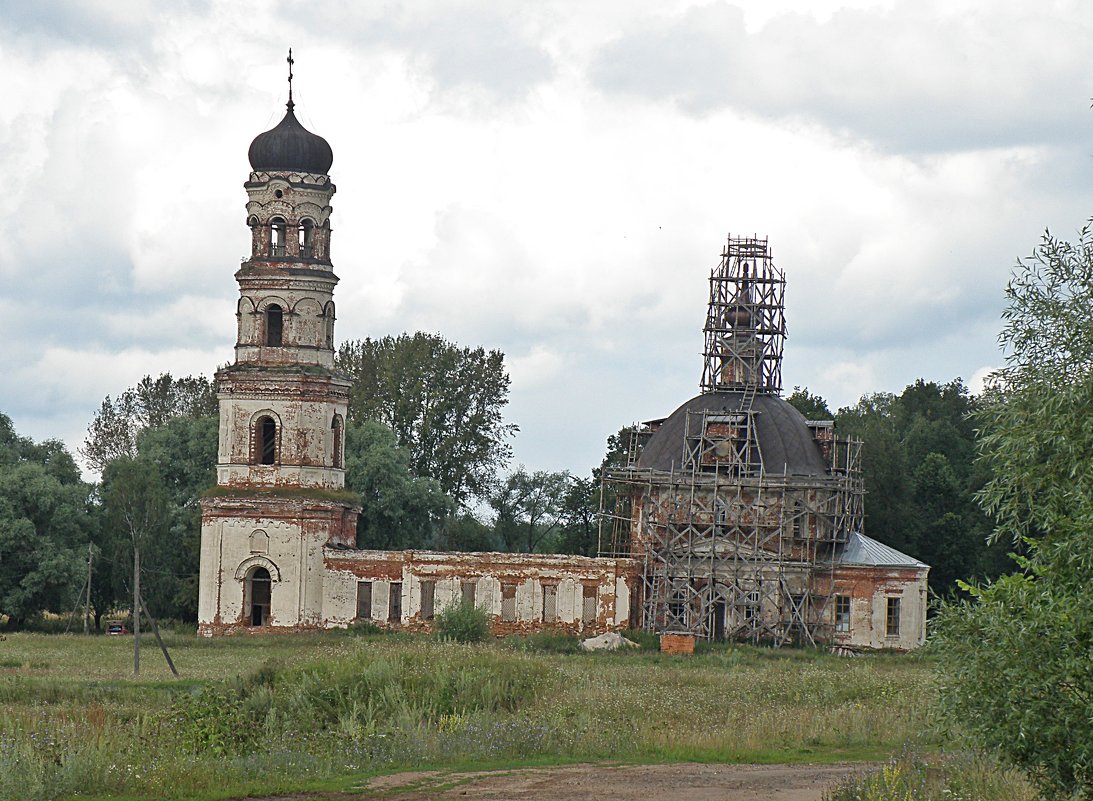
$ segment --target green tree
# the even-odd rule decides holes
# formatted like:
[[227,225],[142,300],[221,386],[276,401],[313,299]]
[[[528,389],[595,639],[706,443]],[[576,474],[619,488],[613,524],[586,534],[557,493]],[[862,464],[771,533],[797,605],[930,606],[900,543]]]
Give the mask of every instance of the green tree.
[[150,610],[156,617],[172,617],[190,621],[197,619],[201,519],[200,498],[203,491],[216,484],[219,416],[189,417],[173,417],[161,425],[144,429],[138,437],[138,455],[157,467],[166,499],[163,533],[165,547],[151,549],[144,554],[145,572],[156,580],[149,583],[144,595]]
[[411,469],[416,476],[434,478],[444,492],[463,508],[471,499],[485,497],[499,470],[511,456],[510,438],[518,427],[503,422],[502,412],[507,402],[510,381],[501,351],[457,346],[436,334],[420,333],[344,342],[337,352],[336,367],[350,376],[353,382],[349,414],[355,421],[376,420],[393,430],[398,444],[409,451]]
[[824,399],[820,396],[812,393],[806,388],[794,386],[793,391],[786,399],[788,403],[802,413],[806,420],[833,420],[834,416]]
[[522,465],[499,483],[489,497],[489,503],[494,512],[494,530],[509,552],[551,552],[565,520],[565,500],[571,477],[567,471],[557,472],[542,471],[528,472]]
[[83,586],[86,570],[87,545],[94,523],[89,511],[90,486],[82,482],[75,462],[58,441],[35,443],[16,434],[10,418],[0,413],[0,614],[7,614],[9,628],[18,628],[43,611],[69,612]]
[[956,580],[971,575],[993,578],[1008,568],[999,558],[1005,549],[987,544],[990,522],[975,501],[975,494],[989,477],[989,468],[975,464],[975,429],[971,418],[977,403],[959,379],[943,384],[920,379],[897,394],[881,393],[864,396],[855,407],[840,409],[835,421],[839,433],[863,439],[862,466],[866,492],[866,533],[931,565],[929,588],[940,596],[957,592]]
[[134,458],[137,454],[137,436],[143,429],[160,427],[177,416],[198,417],[216,415],[218,411],[215,383],[204,376],[190,376],[176,379],[165,373],[156,378],[145,375],[137,385],[126,390],[115,399],[105,398],[90,425],[80,454],[92,469],[101,472],[112,460],[122,457]]
[[1074,244],[1046,235],[1032,257],[1019,262],[1008,286],[1001,343],[1007,358],[977,412],[980,459],[990,467],[990,477],[979,496],[995,523],[994,538],[1025,547],[1027,551],[1018,561],[1022,571],[986,585],[969,586],[973,599],[944,606],[937,624],[942,706],[951,721],[977,745],[1026,770],[1047,797],[1093,799],[1093,554],[1093,311],[1093,230],[1087,224]]
[[418,548],[431,546],[438,536],[442,525],[452,508],[452,503],[434,479],[417,477],[410,472],[410,454],[396,443],[394,433],[386,426],[371,419],[360,423],[350,422],[346,429],[346,486],[360,495],[363,507],[358,523],[357,536],[358,546],[364,548]]

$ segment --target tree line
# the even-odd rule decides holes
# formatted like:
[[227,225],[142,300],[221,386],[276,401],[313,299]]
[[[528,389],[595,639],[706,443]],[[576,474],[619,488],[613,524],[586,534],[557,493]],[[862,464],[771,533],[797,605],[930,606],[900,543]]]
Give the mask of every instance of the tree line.
[[[345,434],[345,485],[362,499],[356,540],[361,548],[597,554],[602,471],[624,463],[629,426],[610,436],[602,463],[588,474],[507,468],[516,426],[503,420],[509,382],[501,352],[462,347],[431,333],[343,343],[337,354],[337,367],[353,379],[352,399]],[[0,418],[0,610],[16,628],[43,611],[71,613],[91,567],[90,607],[96,623],[132,598],[132,548],[142,541],[143,595],[154,616],[196,620],[201,494],[215,484],[218,426],[216,391],[210,378],[146,377],[116,397],[105,397],[89,427],[80,455],[102,475],[98,484],[84,484],[74,458],[56,441],[36,443],[16,435],[8,418]],[[937,595],[953,594],[958,579],[995,577],[1009,568],[1004,543],[987,544],[992,521],[974,501],[991,474],[975,457],[974,417],[978,402],[958,380],[943,385],[919,380],[898,395],[878,393],[832,415],[823,399],[799,387],[786,399],[810,419],[835,419],[837,431],[864,439],[864,478],[867,491],[867,533],[932,565],[929,584]],[[130,523],[134,499],[142,499],[144,526],[137,532]]]

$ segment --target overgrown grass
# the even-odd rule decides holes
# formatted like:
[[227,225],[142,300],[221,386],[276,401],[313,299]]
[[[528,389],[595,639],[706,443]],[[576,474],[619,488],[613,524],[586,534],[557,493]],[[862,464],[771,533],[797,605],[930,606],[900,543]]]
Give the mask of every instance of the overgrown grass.
[[410,767],[585,759],[741,761],[755,762],[884,759],[908,745],[928,754],[939,744],[930,736],[935,691],[930,664],[921,658],[884,656],[843,659],[815,652],[725,646],[687,658],[637,650],[589,654],[571,651],[571,639],[538,635],[525,641],[459,645],[421,636],[328,634],[204,639],[169,631],[165,636],[184,679],[172,679],[151,641],[143,651],[141,679],[131,678],[132,639],[128,637],[9,635],[0,644],[0,709],[0,798],[53,799],[77,794],[145,798],[218,798],[250,792],[288,792],[331,782],[347,787],[364,772]]
[[824,796],[825,801],[1033,801],[1038,797],[1032,787],[1017,773],[1003,769],[988,760],[964,754],[934,754],[926,756],[906,753],[890,760],[882,767],[845,780]]

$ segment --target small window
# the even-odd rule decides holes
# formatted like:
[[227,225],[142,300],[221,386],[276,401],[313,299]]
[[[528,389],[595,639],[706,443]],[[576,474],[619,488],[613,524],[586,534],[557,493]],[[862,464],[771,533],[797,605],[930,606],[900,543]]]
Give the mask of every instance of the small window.
[[582,619],[583,623],[592,623],[596,621],[597,601],[597,587],[594,585],[583,585],[583,592]]
[[284,257],[286,254],[286,237],[287,227],[284,219],[277,217],[270,220],[271,238],[271,256],[276,257]]
[[299,241],[299,253],[302,258],[311,258],[313,254],[313,244],[314,224],[310,219],[305,219],[300,222],[298,231]]
[[270,304],[265,311],[265,343],[267,346],[278,347],[282,346],[283,338],[283,310],[278,304]]
[[901,599],[897,597],[887,597],[886,622],[886,637],[898,637],[900,634],[900,623]]
[[667,609],[667,619],[664,624],[668,630],[689,629],[689,621],[687,618],[687,609],[686,594],[684,590],[676,588],[671,593],[668,600]]
[[543,611],[542,618],[544,623],[553,623],[557,621],[557,586],[552,584],[545,584],[542,586],[543,596]]
[[420,618],[427,621],[434,619],[435,597],[435,580],[426,580],[420,582]]
[[391,582],[390,587],[388,623],[397,624],[401,622],[402,610],[402,582]]
[[325,332],[325,348],[333,349],[334,338],[335,306],[333,302],[329,302],[326,307],[324,312]]
[[474,605],[476,601],[476,581],[461,581],[461,598],[463,603],[471,605]]
[[357,581],[357,607],[356,618],[364,620],[372,619],[372,581]]
[[757,618],[760,605],[759,591],[749,591],[744,594],[742,604],[742,611],[744,621],[749,624]]
[[276,463],[277,457],[277,429],[275,421],[270,416],[264,416],[256,422],[256,439],[258,463],[264,465],[272,465]]
[[835,631],[841,633],[848,633],[850,629],[851,598],[839,595],[835,599]]
[[336,414],[333,419],[332,424],[333,450],[333,468],[340,469],[344,468],[343,459],[343,454],[344,450],[343,443],[343,425],[341,416]]
[[514,583],[502,583],[501,588],[501,618],[503,622],[514,622],[516,619],[516,597],[517,585]]

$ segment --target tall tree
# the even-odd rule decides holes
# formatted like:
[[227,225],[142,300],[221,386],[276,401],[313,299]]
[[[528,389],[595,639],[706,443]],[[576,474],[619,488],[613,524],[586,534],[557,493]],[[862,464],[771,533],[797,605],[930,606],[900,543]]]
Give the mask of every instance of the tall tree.
[[531,553],[538,551],[551,551],[565,521],[565,498],[570,485],[570,474],[566,471],[559,472],[537,471],[529,473],[522,465],[500,482],[488,499],[495,513],[494,528],[507,550]]
[[973,497],[986,479],[986,470],[974,464],[974,424],[969,420],[977,404],[959,379],[943,384],[918,380],[898,395],[883,393],[864,396],[855,407],[840,409],[835,421],[840,434],[850,434],[863,440],[862,458],[866,495],[866,533],[931,565],[929,581],[931,591],[943,596],[957,591],[956,580],[971,575],[994,577],[1008,567],[998,559],[1004,549],[986,544],[989,522]]
[[16,434],[10,418],[0,413],[0,614],[8,615],[8,627],[17,628],[43,611],[69,612],[84,583],[87,545],[94,523],[89,512],[90,486],[82,482],[75,462],[60,443],[53,441],[37,443]]
[[191,417],[180,415],[161,425],[144,429],[138,437],[138,453],[140,458],[154,465],[160,477],[165,495],[164,525],[162,531],[166,547],[151,549],[143,555],[147,573],[156,577],[155,582],[147,587],[144,596],[152,613],[158,617],[174,617],[191,621],[197,618],[198,577],[200,554],[201,512],[199,503],[202,492],[215,484],[219,421],[217,416]]
[[189,376],[177,379],[166,373],[156,378],[145,375],[137,385],[126,390],[115,399],[105,398],[90,425],[80,454],[91,468],[100,472],[114,459],[122,457],[134,458],[137,453],[137,437],[142,429],[160,427],[176,416],[199,417],[218,414],[215,383],[204,376]]
[[980,458],[991,470],[979,498],[995,522],[994,538],[1027,549],[1019,561],[1022,571],[985,586],[970,586],[974,599],[944,607],[937,625],[943,710],[977,746],[1025,769],[1047,797],[1093,799],[1093,530],[1093,273],[1093,222],[1089,223],[1074,244],[1046,235],[1032,257],[1019,262],[1009,284],[1001,343],[1006,354],[1006,366],[996,373],[977,413]]
[[353,380],[349,417],[358,421],[377,420],[392,429],[400,446],[409,450],[411,470],[418,476],[434,478],[444,492],[463,508],[473,499],[485,497],[499,469],[512,457],[508,439],[518,430],[514,424],[504,424],[502,413],[507,402],[510,381],[501,351],[457,346],[436,334],[420,333],[344,342],[339,349],[335,364]]
[[397,444],[393,432],[382,423],[368,420],[361,423],[350,422],[346,429],[346,486],[360,495],[364,507],[358,520],[357,545],[363,548],[421,548],[433,545],[453,505],[434,479],[411,475],[409,453]]
[[802,413],[806,420],[833,420],[834,416],[826,402],[821,396],[812,393],[805,387],[794,386],[793,391],[786,399],[788,403]]

